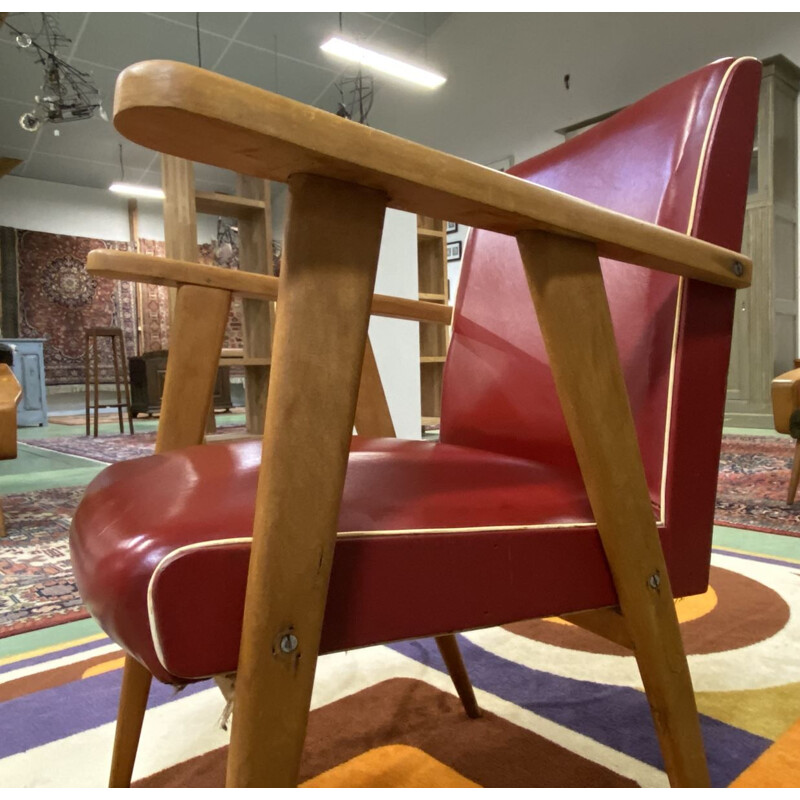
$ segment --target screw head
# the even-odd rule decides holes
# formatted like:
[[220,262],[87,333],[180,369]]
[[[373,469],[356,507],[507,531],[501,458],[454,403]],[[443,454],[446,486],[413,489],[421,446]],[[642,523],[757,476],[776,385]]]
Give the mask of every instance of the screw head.
[[658,572],[655,572],[649,577],[647,582],[649,587],[655,590],[659,588],[660,584],[660,576]]
[[280,648],[282,652],[288,654],[294,652],[298,646],[298,639],[293,634],[289,633],[282,636],[280,643]]
[[736,260],[732,264],[731,268],[733,273],[736,277],[741,277],[744,273],[744,266],[740,261]]

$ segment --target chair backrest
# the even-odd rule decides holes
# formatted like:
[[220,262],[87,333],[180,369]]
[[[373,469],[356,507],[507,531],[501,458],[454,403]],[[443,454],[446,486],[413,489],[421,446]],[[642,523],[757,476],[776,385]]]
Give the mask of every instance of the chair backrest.
[[[595,203],[735,250],[740,247],[761,71],[758,60],[722,59],[662,88],[577,137],[510,170],[514,175]],[[619,349],[653,503],[670,528],[693,516],[680,533],[682,547],[708,558],[731,335],[734,291],[606,260],[603,269]],[[578,468],[550,373],[548,363],[514,238],[485,231],[474,231],[466,247],[444,380],[440,440],[557,464],[570,471]]]

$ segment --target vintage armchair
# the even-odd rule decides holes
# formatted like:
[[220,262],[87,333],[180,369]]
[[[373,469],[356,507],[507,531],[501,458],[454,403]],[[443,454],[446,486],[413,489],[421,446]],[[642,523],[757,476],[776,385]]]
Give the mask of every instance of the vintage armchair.
[[800,360],[795,359],[795,368],[774,378],[771,384],[771,394],[774,424],[776,431],[789,434],[796,440],[787,498],[787,504],[792,505],[795,501],[797,489],[800,482]]
[[[2,361],[0,365],[0,460],[16,459],[17,455],[17,406],[21,397],[21,387],[9,364]],[[0,538],[6,535],[5,519],[0,499]],[[13,351],[5,351],[9,356],[13,358]]]
[[[756,59],[723,59],[670,84],[573,140],[502,174],[185,64],[149,61],[125,69],[117,83],[114,125],[128,138],[152,149],[289,184],[290,200],[280,280],[107,250],[89,255],[94,274],[178,285],[169,367],[156,456],[112,465],[91,483],[74,517],[70,540],[76,577],[87,607],[127,654],[112,768],[112,786],[129,782],[151,676],[176,684],[238,671],[227,782],[232,786],[287,786],[296,783],[317,654],[426,635],[442,637],[456,685],[468,686],[449,633],[557,614],[631,648],[637,659],[671,784],[708,785],[708,776],[694,698],[672,598],[707,588],[714,501],[735,290],[750,283],[751,261],[738,254],[760,76]],[[441,319],[445,310],[372,296],[384,208],[388,206],[475,226],[465,256],[445,374],[440,443],[394,440],[366,335],[370,307],[375,312]],[[232,291],[279,299],[264,442],[200,444]]]

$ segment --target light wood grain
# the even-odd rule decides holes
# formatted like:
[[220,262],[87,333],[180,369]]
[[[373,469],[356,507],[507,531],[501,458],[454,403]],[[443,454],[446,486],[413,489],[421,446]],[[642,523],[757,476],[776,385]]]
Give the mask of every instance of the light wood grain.
[[[132,65],[119,75],[115,95],[115,126],[125,137],[146,147],[243,173],[285,182],[295,173],[307,172],[355,183],[387,193],[391,207],[509,234],[533,229],[560,232],[595,243],[599,255],[736,288],[749,285],[752,266],[748,259],[736,253],[639,220],[633,219],[508,175],[402,139],[275,94],[179,62],[151,61]],[[741,264],[741,276],[734,273],[735,263]]]
[[13,459],[17,458],[17,406],[21,397],[21,387],[10,366],[6,364],[0,364],[0,460]]
[[[245,358],[245,387],[246,429],[249,434],[263,434],[266,404],[268,395],[269,371],[274,321],[274,303],[267,303],[249,298],[242,299],[243,324],[243,346]],[[272,260],[272,234],[270,192],[269,183],[260,179],[239,175],[237,181],[239,198],[260,204],[259,212],[239,217],[239,271],[271,276],[274,274]]]
[[633,650],[633,643],[628,632],[624,618],[618,608],[608,608],[604,609],[595,609],[563,615],[562,619],[628,649]]
[[131,656],[127,654],[124,664],[110,774],[109,781],[109,788],[125,788],[130,786],[133,769],[152,678],[150,671]]
[[775,431],[788,434],[791,430],[789,425],[792,412],[800,407],[800,369],[795,369],[775,377],[771,383],[771,396]]
[[241,195],[228,195],[211,192],[195,192],[196,212],[200,213],[226,217],[233,217],[240,220],[253,216],[263,215],[265,208],[264,200]]
[[[276,321],[273,360],[246,598],[227,779],[229,786],[295,786],[307,720],[349,450],[376,271],[386,199],[381,193],[314,176],[296,175],[291,181],[279,312]],[[280,643],[288,636],[296,637],[296,648],[285,653]]]
[[[97,250],[89,253],[87,261],[87,270],[97,276],[169,286],[189,284],[223,289],[242,296],[265,300],[278,299],[279,279],[271,276],[253,274],[158,257],[107,250]],[[451,323],[453,308],[446,305],[384,295],[374,294],[371,313],[377,316],[439,323],[447,325]]]
[[616,344],[596,248],[592,244],[533,231],[519,234],[517,240],[549,359],[556,387],[589,498],[650,705],[667,772],[673,786],[708,786],[709,779],[689,670],[683,648],[669,580],[657,530]]
[[230,293],[220,289],[185,285],[178,288],[171,338],[156,444],[156,453],[202,443],[209,411],[213,398],[213,392],[230,304]]

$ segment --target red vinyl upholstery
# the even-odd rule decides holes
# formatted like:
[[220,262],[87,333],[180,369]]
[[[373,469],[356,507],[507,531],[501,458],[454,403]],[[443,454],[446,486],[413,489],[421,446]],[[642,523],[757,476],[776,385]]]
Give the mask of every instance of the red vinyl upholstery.
[[[326,610],[322,652],[611,605],[616,595],[556,397],[514,239],[481,231],[473,234],[466,250],[445,377],[440,443],[354,438],[339,523],[340,529]],[[236,669],[260,444],[248,442],[197,447],[112,465],[92,482],[74,518],[70,539],[76,576],[85,603],[106,631],[163,681],[182,682]],[[704,591],[707,582],[713,510],[734,297],[732,290],[608,262],[604,274],[653,502],[676,596]],[[754,59],[726,59],[705,67],[651,95],[562,146],[515,167],[515,175],[734,249],[739,247],[761,69]]]

